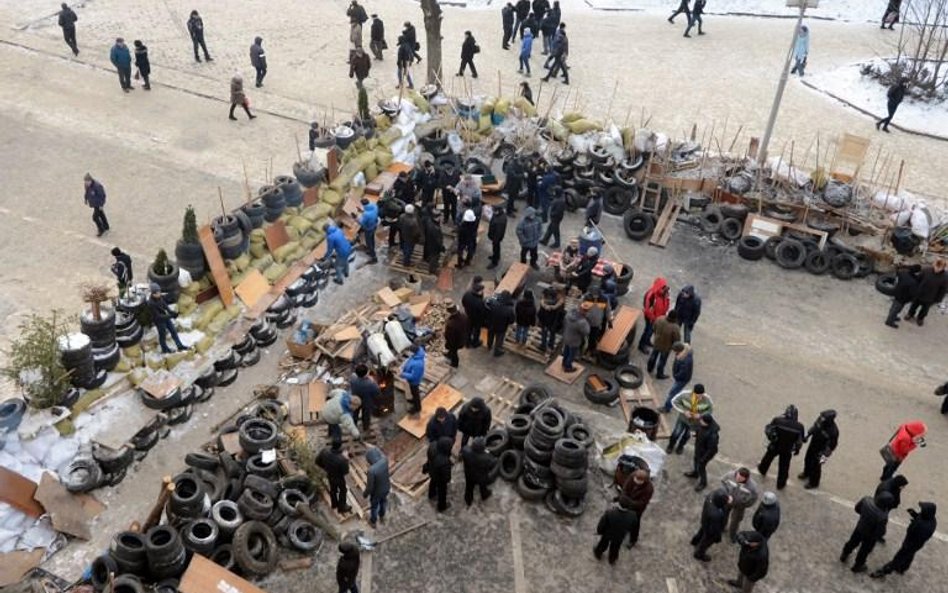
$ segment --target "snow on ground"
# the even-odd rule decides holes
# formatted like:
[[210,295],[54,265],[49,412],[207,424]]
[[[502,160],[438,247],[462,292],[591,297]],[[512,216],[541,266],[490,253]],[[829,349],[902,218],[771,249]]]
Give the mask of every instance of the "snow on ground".
[[[862,63],[853,63],[840,68],[807,76],[804,80],[815,88],[833,95],[880,118],[886,114],[886,89],[876,81],[860,74]],[[948,137],[948,103],[943,102],[932,104],[920,102],[907,97],[895,115],[893,123],[903,128],[944,137]]]
[[[813,17],[856,22],[869,22],[880,21],[888,0],[821,0],[819,8],[807,10]],[[793,16],[798,13],[798,9],[786,7],[786,0],[707,0],[706,14],[745,14],[775,16]],[[560,0],[560,4],[565,14],[582,10],[636,10],[652,12],[670,12],[678,6],[678,0]],[[506,2],[502,0],[444,0],[444,4],[464,4],[467,8],[500,10]]]

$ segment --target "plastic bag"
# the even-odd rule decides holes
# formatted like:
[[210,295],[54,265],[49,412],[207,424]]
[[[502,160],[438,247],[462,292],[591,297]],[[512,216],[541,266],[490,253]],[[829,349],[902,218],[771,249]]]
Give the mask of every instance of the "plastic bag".
[[625,433],[613,436],[605,440],[602,445],[597,439],[596,447],[599,458],[599,469],[610,476],[614,475],[619,459],[622,455],[627,455],[640,457],[649,465],[650,473],[653,481],[657,480],[660,475],[666,459],[666,453],[662,448],[650,440],[641,432],[636,432],[631,434]]

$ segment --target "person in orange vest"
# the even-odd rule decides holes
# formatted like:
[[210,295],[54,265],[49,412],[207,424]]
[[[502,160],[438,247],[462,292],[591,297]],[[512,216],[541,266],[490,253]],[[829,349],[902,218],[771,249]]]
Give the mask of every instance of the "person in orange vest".
[[925,447],[925,441],[924,436],[927,431],[927,427],[922,421],[913,421],[901,425],[882,451],[889,451],[889,454],[882,454],[886,461],[879,481],[887,480],[892,477],[910,453],[919,447]]

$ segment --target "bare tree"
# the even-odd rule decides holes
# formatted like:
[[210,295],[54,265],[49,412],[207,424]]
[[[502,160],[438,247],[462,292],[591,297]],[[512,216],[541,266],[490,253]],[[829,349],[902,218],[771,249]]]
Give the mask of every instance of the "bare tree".
[[903,77],[907,79],[909,86],[922,96],[934,97],[948,82],[948,0],[909,0],[903,8],[901,31],[896,44],[897,53],[895,62],[891,66],[889,79]]
[[424,24],[426,33],[427,55],[427,84],[439,84],[443,80],[442,59],[442,38],[441,33],[442,11],[439,0],[421,0],[421,7],[424,17]]

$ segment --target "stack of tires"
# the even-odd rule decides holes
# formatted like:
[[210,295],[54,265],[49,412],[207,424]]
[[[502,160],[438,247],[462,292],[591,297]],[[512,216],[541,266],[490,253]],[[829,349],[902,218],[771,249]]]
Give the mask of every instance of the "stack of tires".
[[611,405],[616,402],[619,396],[619,385],[615,379],[595,374],[590,374],[587,378],[584,384],[584,395],[588,401],[601,405]]
[[207,267],[203,252],[203,248],[199,242],[187,242],[180,240],[176,243],[175,252],[175,258],[177,263],[180,268],[187,271],[193,281],[198,281],[204,277],[207,271]]
[[101,308],[100,313],[100,319],[96,320],[90,310],[84,311],[80,316],[80,329],[82,333],[89,337],[91,344],[91,350],[95,369],[109,371],[115,368],[121,357],[119,346],[116,341],[116,312],[110,308]]
[[107,377],[107,371],[103,369],[96,369],[92,348],[92,343],[89,337],[82,333],[73,333],[59,338],[58,344],[62,363],[66,371],[70,373],[70,380],[72,385],[86,389],[95,389],[102,385]]
[[137,315],[120,309],[116,314],[115,319],[116,342],[119,347],[124,349],[135,346],[141,341],[144,331],[143,327],[139,323]]
[[266,207],[259,198],[258,200],[245,204],[241,207],[241,211],[247,216],[251,224],[252,229],[256,229],[262,227],[265,221],[266,211]]
[[286,176],[279,176],[274,179],[274,184],[283,194],[286,207],[300,207],[302,203],[302,188],[300,184],[294,177]]
[[278,186],[267,185],[262,187],[258,190],[258,196],[265,209],[264,218],[266,222],[274,222],[282,215],[286,207],[286,201],[282,191]]
[[644,157],[640,155],[635,158],[627,158],[619,162],[601,147],[594,147],[587,152],[579,154],[568,148],[556,155],[553,162],[554,168],[560,176],[568,209],[574,211],[585,207],[592,193],[603,194],[603,207],[606,212],[615,215],[622,215],[639,201],[639,189],[636,174],[644,164]]
[[302,276],[287,287],[284,294],[293,301],[294,306],[301,308],[311,308],[318,303],[318,289],[316,280]]
[[[217,217],[211,223],[217,245],[223,258],[227,260],[232,260],[237,258],[249,249],[249,233],[252,228],[249,219],[243,212],[238,210],[238,214],[230,214]],[[242,225],[250,227],[244,232]]]
[[165,274],[157,274],[152,266],[148,267],[148,279],[150,283],[158,284],[166,303],[171,304],[176,303],[180,294],[179,275],[179,266],[175,263],[169,261],[170,270]]
[[725,203],[718,205],[709,205],[700,216],[700,227],[706,233],[719,235],[727,241],[736,241],[740,239],[743,232],[744,222],[748,214],[748,207],[742,204],[729,204]]
[[313,169],[308,161],[299,161],[293,165],[293,172],[295,177],[303,187],[308,188],[314,187],[325,181],[327,174],[326,168],[322,167],[317,169]]
[[773,261],[783,269],[791,270],[804,269],[813,275],[823,275],[828,273],[841,280],[866,277],[874,271],[874,260],[866,254],[846,246],[833,240],[828,241],[822,250],[815,238],[801,234],[791,233],[785,236],[775,236],[764,240],[750,235],[742,237],[738,245],[738,253],[744,259],[755,261],[766,258]]
[[284,329],[293,325],[296,321],[296,315],[294,311],[295,305],[294,299],[284,294],[279,297],[268,309],[265,316],[267,321],[274,324],[278,329]]

